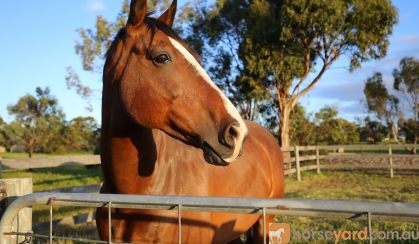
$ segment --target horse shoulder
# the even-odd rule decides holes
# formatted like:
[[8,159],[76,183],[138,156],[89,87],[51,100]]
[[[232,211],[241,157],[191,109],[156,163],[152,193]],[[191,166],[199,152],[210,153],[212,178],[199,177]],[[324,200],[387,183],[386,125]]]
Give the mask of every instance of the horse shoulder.
[[247,154],[255,154],[252,156],[258,159],[255,163],[254,161],[255,167],[259,170],[264,170],[266,179],[269,179],[269,183],[271,184],[271,192],[269,197],[282,197],[284,190],[284,165],[282,153],[277,139],[271,134],[271,132],[262,126],[254,122],[250,121],[246,121],[249,131],[248,142],[249,140],[249,145],[244,144],[244,150],[248,151],[245,151],[243,156]]

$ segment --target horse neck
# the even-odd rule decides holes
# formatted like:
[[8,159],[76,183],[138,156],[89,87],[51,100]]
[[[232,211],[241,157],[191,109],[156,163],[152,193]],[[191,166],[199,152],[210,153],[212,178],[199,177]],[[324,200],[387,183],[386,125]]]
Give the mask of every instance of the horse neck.
[[[147,189],[154,181],[155,169],[159,161],[158,159],[157,146],[165,143],[165,135],[160,131],[142,127],[134,123],[125,112],[118,99],[111,100],[110,95],[115,92],[104,88],[102,106],[102,123],[101,146],[101,158],[104,175],[105,184],[109,191],[113,193],[144,193]],[[164,169],[159,166],[159,175],[164,174]],[[160,155],[165,152],[160,152]]]

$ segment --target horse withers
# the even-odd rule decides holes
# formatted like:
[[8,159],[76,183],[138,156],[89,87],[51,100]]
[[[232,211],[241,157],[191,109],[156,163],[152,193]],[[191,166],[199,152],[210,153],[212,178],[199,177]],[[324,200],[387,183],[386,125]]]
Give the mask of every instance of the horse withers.
[[[245,197],[280,198],[283,194],[283,159],[276,139],[264,128],[252,122],[244,121],[230,101],[211,80],[199,63],[197,56],[172,29],[176,8],[176,0],[171,5],[158,19],[147,14],[147,0],[132,0],[127,26],[120,30],[108,51],[103,76],[101,155],[104,183],[101,193]],[[256,242],[262,242],[262,223],[259,215],[251,215],[227,213],[183,212],[182,217],[182,243],[224,243],[238,241],[241,234],[252,228]],[[177,243],[177,215],[176,211],[120,209],[112,209],[112,242],[150,243]],[[97,214],[97,224],[100,238],[108,241],[108,208],[99,208]],[[273,216],[267,216],[268,223],[272,221]]]

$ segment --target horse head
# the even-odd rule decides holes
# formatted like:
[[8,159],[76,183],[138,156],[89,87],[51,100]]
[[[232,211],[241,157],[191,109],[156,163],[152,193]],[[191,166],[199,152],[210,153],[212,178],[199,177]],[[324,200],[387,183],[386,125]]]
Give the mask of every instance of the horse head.
[[176,0],[171,5],[159,18],[154,18],[147,14],[147,0],[132,0],[129,16],[126,26],[118,34],[108,52],[104,70],[104,82],[112,84],[113,90],[117,91],[118,101],[130,119],[135,123],[145,128],[160,129],[171,136],[188,144],[202,149],[207,162],[218,165],[226,165],[234,161],[240,156],[244,140],[247,136],[248,130],[243,120],[231,102],[212,81],[200,64],[196,55],[178,36],[172,28],[176,10]]

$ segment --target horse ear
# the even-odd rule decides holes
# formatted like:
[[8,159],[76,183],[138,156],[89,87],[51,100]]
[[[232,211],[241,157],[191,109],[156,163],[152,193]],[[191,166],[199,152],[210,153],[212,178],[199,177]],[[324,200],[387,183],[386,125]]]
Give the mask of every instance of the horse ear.
[[167,25],[171,27],[172,27],[176,13],[177,4],[177,0],[173,0],[172,4],[170,6],[159,18],[159,20],[163,22]]
[[145,16],[146,18],[147,12],[147,0],[131,0],[129,16],[128,18],[127,25],[136,26],[142,23],[143,23]]

